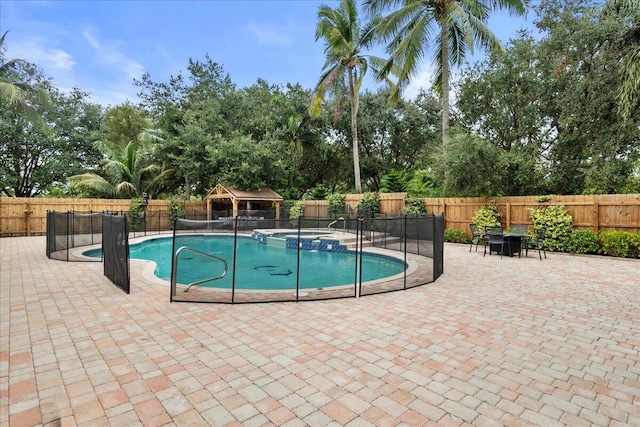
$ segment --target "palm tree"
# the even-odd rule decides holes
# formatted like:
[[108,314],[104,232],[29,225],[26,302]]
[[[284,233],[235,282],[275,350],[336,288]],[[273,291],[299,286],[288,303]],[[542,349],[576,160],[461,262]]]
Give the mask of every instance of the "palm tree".
[[450,65],[459,65],[476,44],[488,49],[502,48],[498,39],[487,25],[489,13],[492,9],[506,9],[521,15],[525,13],[530,0],[366,0],[365,3],[372,15],[392,9],[390,14],[381,20],[378,30],[381,36],[388,42],[387,51],[390,55],[389,65],[382,70],[387,72],[392,63],[397,64],[401,68],[397,89],[392,95],[396,100],[399,96],[399,90],[407,85],[416,72],[419,65],[431,44],[431,39],[435,37],[435,55],[434,60],[436,67],[435,89],[440,94],[442,102],[442,134],[443,144],[446,148],[450,136],[449,123],[450,100],[449,95]]
[[141,197],[145,192],[153,196],[173,170],[153,164],[149,164],[149,156],[143,144],[152,140],[160,140],[155,130],[147,130],[142,132],[138,139],[130,141],[125,147],[118,150],[101,141],[96,142],[96,147],[104,154],[103,167],[107,178],[94,173],[86,173],[69,177],[68,180],[76,184],[76,188],[89,190],[110,197],[116,196],[127,197]]
[[[626,33],[624,43],[629,49],[621,60],[620,69],[622,77],[617,96],[618,100],[618,109],[622,116],[626,118],[630,116],[633,109],[640,101],[640,22],[636,19]],[[622,13],[625,13],[640,10],[640,0],[611,0],[610,7]]]
[[37,112],[27,101],[30,94],[38,104],[46,104],[51,101],[44,88],[20,81],[18,72],[15,70],[19,67],[27,65],[25,61],[18,59],[5,60],[3,49],[7,31],[0,38],[0,102],[18,110],[25,118],[32,120],[43,120]]
[[[326,94],[330,93],[340,100],[345,94],[349,97],[351,108],[351,124],[355,185],[355,192],[362,193],[360,173],[358,146],[357,119],[359,104],[359,93],[363,78],[370,65],[374,71],[380,71],[379,65],[385,64],[383,60],[370,55],[361,54],[361,50],[370,47],[375,40],[375,28],[378,23],[378,19],[374,18],[362,26],[358,16],[356,0],[340,0],[339,5],[335,10],[326,5],[320,6],[318,13],[319,20],[316,30],[316,40],[323,38],[326,44],[325,50],[326,60],[323,71],[314,91],[310,108],[311,115],[318,117],[321,113],[322,104]],[[342,105],[339,101],[338,108]]]

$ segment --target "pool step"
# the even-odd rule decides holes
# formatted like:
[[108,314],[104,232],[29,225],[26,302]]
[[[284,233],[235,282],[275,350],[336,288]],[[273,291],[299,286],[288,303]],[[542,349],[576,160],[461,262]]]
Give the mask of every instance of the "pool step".
[[[377,233],[373,242],[366,240],[363,241],[362,246],[365,247],[377,246],[379,247],[387,245],[393,245],[399,243],[402,239],[398,237],[390,236],[379,233]],[[355,250],[356,246],[356,237],[348,239],[341,239],[341,244],[347,245],[348,250]],[[374,245],[374,241],[376,244]]]

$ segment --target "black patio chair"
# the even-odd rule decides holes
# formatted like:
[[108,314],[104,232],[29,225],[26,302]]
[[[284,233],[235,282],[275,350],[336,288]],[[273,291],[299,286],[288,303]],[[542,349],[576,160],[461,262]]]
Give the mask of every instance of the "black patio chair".
[[473,246],[475,242],[476,248],[476,252],[479,244],[484,244],[486,237],[483,231],[479,230],[476,224],[472,223],[470,225],[471,236],[470,253]]
[[506,242],[505,243],[504,233],[501,227],[485,227],[485,232],[486,238],[484,248],[484,256],[486,256],[487,250],[487,245],[489,248],[489,256],[492,252],[492,244],[494,248],[499,245],[501,258],[504,251],[505,246]]
[[523,241],[523,249],[525,249],[525,256],[528,256],[528,250],[530,249],[534,250],[538,250],[540,260],[542,260],[542,255],[544,252],[544,258],[547,259],[546,254],[544,240],[544,234],[545,236],[544,230],[540,230],[536,235],[528,235]]

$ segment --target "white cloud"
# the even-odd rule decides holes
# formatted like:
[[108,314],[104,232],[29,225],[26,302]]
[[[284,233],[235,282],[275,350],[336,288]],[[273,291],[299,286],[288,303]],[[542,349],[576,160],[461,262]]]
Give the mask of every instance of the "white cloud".
[[108,40],[100,41],[95,34],[95,30],[91,29],[83,30],[83,35],[88,43],[95,50],[95,58],[97,62],[125,74],[129,79],[140,78],[144,71],[144,67],[133,59],[129,58],[126,54],[122,52],[122,43],[114,40]]
[[251,21],[243,27],[244,31],[245,31],[252,35],[255,40],[261,45],[270,46],[293,46],[293,40],[291,36],[282,31],[283,28],[288,28],[288,25],[276,25],[265,23],[258,23]]
[[12,58],[19,58],[38,65],[43,68],[54,72],[58,70],[70,71],[76,63],[72,55],[60,49],[51,46],[51,42],[45,39],[36,37],[25,38],[12,40],[7,53],[7,57]]
[[410,82],[404,90],[402,94],[402,97],[407,100],[414,100],[423,88],[426,92],[433,87],[434,78],[436,71],[432,65],[423,63],[416,74],[412,77]]

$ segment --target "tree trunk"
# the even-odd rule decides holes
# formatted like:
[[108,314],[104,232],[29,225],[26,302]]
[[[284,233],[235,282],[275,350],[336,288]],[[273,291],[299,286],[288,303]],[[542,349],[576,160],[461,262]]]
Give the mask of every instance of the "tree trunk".
[[442,55],[441,61],[442,65],[442,140],[445,147],[448,143],[450,135],[449,116],[450,105],[449,92],[449,73],[450,75],[448,52],[449,52],[447,26],[445,21],[441,25]]
[[[449,96],[449,65],[448,50],[449,52],[447,25],[444,20],[441,24],[441,31],[442,55],[441,59],[442,75],[442,92],[441,96],[442,104],[442,142],[445,159],[449,154],[449,141],[450,137],[449,116],[450,103]],[[447,190],[449,186],[450,178],[450,174],[446,169],[445,172],[443,187],[443,196],[447,196]]]
[[355,192],[358,194],[362,192],[361,183],[359,159],[357,124],[357,107],[355,90],[353,78],[353,70],[349,68],[349,87],[351,106],[351,128],[352,134],[353,156],[354,167],[355,187]]

